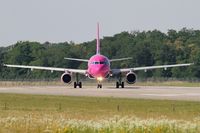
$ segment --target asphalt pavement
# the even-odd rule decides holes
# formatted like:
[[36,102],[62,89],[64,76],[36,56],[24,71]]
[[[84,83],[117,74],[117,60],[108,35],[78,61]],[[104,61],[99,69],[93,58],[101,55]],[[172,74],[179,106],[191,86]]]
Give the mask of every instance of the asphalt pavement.
[[103,88],[99,89],[96,88],[96,86],[84,86],[84,88],[80,89],[75,89],[70,86],[23,86],[5,87],[1,86],[0,89],[0,93],[6,93],[27,94],[48,95],[55,95],[76,96],[82,96],[103,97],[110,97],[131,98],[152,99],[157,99],[178,100],[200,101],[200,87],[178,87],[158,86],[131,86],[121,89],[123,88],[116,89],[115,87],[109,86],[103,86]]

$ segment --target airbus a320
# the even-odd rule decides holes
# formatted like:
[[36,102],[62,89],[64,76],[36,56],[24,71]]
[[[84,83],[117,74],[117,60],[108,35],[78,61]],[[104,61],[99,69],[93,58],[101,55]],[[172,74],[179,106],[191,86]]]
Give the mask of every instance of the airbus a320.
[[[102,81],[109,78],[113,76],[117,76],[118,77],[116,83],[116,88],[120,88],[118,87],[124,88],[124,82],[121,77],[122,73],[125,73],[126,77],[126,82],[129,84],[134,84],[136,81],[137,77],[135,73],[135,71],[139,71],[141,70],[146,71],[152,69],[156,69],[163,68],[165,69],[173,67],[178,67],[189,66],[193,64],[194,63],[181,64],[165,65],[155,66],[139,67],[127,68],[115,69],[111,69],[110,64],[111,62],[132,59],[130,58],[110,59],[100,53],[100,47],[99,28],[99,24],[97,24],[97,29],[96,48],[96,54],[92,56],[89,60],[87,59],[68,58],[64,58],[64,59],[78,61],[87,62],[88,64],[88,68],[84,70],[82,69],[59,68],[52,67],[32,66],[18,65],[4,64],[4,66],[8,67],[21,68],[25,68],[33,70],[34,69],[46,70],[55,71],[60,71],[64,73],[61,76],[61,81],[68,84],[72,82],[72,75],[75,74],[82,74],[91,79],[95,79],[97,82],[97,88],[102,88]],[[76,87],[82,88],[82,82],[80,82],[77,77],[74,83],[74,88],[78,88]]]

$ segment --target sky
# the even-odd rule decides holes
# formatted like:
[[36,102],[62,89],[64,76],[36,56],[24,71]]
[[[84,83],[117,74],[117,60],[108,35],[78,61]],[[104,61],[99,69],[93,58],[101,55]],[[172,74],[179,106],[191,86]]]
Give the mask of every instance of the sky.
[[0,46],[6,46],[14,44],[18,41],[37,41],[43,43],[47,41],[55,43],[61,42],[72,41],[76,43],[80,43],[90,41],[96,39],[96,26],[98,21],[100,24],[100,37],[109,36],[125,31],[131,32],[136,30],[145,31],[156,29],[166,33],[170,29],[181,30],[183,27],[192,28],[196,30],[200,30],[200,0],[0,0]]

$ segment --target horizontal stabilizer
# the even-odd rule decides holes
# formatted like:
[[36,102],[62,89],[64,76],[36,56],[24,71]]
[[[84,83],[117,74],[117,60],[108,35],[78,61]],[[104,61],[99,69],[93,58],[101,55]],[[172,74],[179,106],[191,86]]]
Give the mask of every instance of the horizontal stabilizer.
[[115,59],[111,59],[110,62],[119,61],[125,60],[129,60],[133,58],[132,57],[128,57],[126,58]]
[[87,62],[90,61],[86,59],[82,59],[72,58],[64,58],[64,59],[77,61]]

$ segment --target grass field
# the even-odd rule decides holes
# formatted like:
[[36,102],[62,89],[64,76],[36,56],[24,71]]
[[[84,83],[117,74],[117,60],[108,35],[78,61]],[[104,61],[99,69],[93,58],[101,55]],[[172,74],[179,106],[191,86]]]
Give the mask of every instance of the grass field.
[[109,133],[113,132],[122,133],[120,132],[153,133],[183,133],[195,133],[200,132],[200,102],[182,101],[151,100],[133,99],[110,98],[80,97],[53,96],[8,94],[0,94],[0,132],[3,133],[7,132],[10,133],[48,133],[55,132],[59,133],[78,132],[104,132]]

